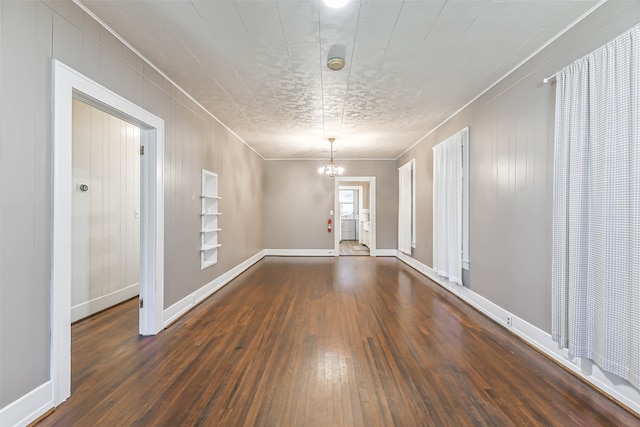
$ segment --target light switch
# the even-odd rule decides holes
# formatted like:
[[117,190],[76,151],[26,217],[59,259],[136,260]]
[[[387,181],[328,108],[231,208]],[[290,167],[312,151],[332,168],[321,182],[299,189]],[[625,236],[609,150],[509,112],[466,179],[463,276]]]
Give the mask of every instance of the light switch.
[[139,218],[140,214],[138,210],[134,210],[134,218],[137,218],[135,219]]
[[335,211],[331,210],[330,211],[329,215],[332,216],[333,216],[334,212]]

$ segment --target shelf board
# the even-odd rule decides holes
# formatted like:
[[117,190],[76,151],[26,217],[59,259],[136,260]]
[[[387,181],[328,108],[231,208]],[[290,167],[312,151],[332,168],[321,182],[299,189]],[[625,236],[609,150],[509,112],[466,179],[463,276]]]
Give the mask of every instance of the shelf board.
[[222,198],[218,196],[201,195],[200,197],[204,199],[212,199],[221,200]]
[[218,228],[214,229],[205,229],[201,230],[201,233],[210,233],[217,232],[222,230],[221,228]]
[[221,215],[221,213],[217,212],[201,212],[201,216],[212,216]]
[[203,270],[206,268],[216,264],[217,262],[217,260],[213,260],[211,261],[202,261],[201,266],[201,270]]
[[214,245],[203,245],[200,250],[203,251],[209,251],[217,248],[222,246],[221,244],[218,244]]

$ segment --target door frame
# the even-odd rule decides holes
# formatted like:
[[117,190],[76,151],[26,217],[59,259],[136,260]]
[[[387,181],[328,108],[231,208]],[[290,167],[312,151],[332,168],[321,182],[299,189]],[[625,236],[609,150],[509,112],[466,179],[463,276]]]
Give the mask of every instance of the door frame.
[[[376,255],[377,242],[376,238],[377,234],[376,229],[376,176],[357,176],[347,177],[343,176],[339,177],[335,176],[334,179],[334,219],[337,224],[340,218],[336,218],[339,214],[340,210],[339,199],[339,190],[342,183],[350,183],[367,182],[369,183],[370,203],[370,219],[371,227],[370,229],[371,245],[369,249],[370,256],[375,257]],[[334,235],[334,256],[339,256],[339,248],[340,236],[337,231]]]
[[53,74],[53,121],[52,174],[53,180],[52,219],[51,343],[50,356],[51,362],[50,371],[53,394],[53,402],[56,407],[71,395],[71,261],[72,181],[72,98],[78,99],[140,127],[141,145],[145,147],[145,155],[141,157],[140,174],[140,296],[144,301],[144,308],[140,308],[139,329],[140,335],[154,335],[163,329],[164,278],[164,121],[64,64],[54,59],[52,64]]

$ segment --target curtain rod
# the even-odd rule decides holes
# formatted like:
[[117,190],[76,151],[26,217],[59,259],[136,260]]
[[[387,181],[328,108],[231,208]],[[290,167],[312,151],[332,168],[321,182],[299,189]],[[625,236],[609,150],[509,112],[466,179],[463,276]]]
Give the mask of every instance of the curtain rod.
[[543,79],[543,83],[546,84],[554,80],[556,80],[556,73],[550,76]]

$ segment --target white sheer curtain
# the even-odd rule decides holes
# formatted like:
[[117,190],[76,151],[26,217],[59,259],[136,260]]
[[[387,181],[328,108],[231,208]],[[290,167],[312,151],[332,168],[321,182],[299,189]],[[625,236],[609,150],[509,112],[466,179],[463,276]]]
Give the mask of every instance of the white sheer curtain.
[[441,143],[433,147],[434,168],[433,175],[433,267],[437,274],[447,278],[452,282],[462,285],[462,132],[459,132]]
[[414,184],[413,177],[415,160],[411,160],[399,168],[399,200],[398,223],[398,250],[404,253],[411,255],[412,243],[414,239],[414,203],[413,199],[414,191]]
[[597,51],[577,61],[557,74],[553,221],[552,338],[576,356],[591,359],[602,368],[619,376],[640,388],[640,29],[636,27]]

